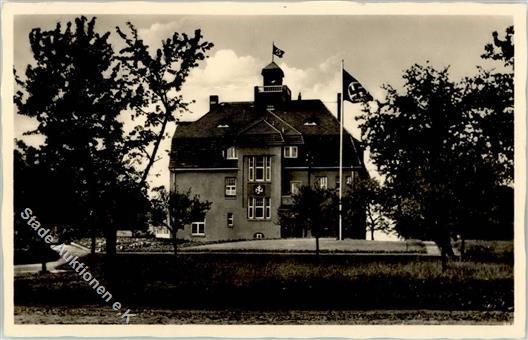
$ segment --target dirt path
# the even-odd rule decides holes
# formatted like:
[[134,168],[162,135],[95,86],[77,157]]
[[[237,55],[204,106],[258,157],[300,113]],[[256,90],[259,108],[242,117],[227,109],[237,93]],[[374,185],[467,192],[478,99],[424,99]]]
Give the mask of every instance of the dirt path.
[[[14,270],[15,276],[23,274],[32,273],[37,273],[41,271],[42,267],[40,263],[33,264],[15,265]],[[81,257],[87,255],[90,251],[86,248],[82,246],[73,243],[69,245],[65,245],[65,251],[72,255]],[[59,258],[57,261],[47,262],[46,266],[48,271],[52,272],[56,272],[59,270],[55,269],[66,262],[63,258]],[[58,252],[61,246],[61,245],[50,246],[54,251]]]
[[[136,315],[130,318],[130,324],[255,324],[294,325],[324,324],[349,325],[431,325],[444,324],[469,325],[473,324],[487,325],[510,324],[513,320],[513,312],[499,311],[454,311],[432,310],[371,310],[367,311],[349,310],[287,310],[283,311],[213,310],[173,310],[153,308],[131,308],[131,312]],[[121,320],[111,308],[104,306],[91,306],[82,307],[52,306],[15,306],[15,324],[120,324]]]

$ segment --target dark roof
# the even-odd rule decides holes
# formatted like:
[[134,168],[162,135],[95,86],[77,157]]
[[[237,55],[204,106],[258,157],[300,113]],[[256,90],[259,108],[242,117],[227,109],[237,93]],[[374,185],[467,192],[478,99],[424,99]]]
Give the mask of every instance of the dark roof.
[[267,73],[276,73],[280,74],[281,77],[284,77],[284,73],[282,69],[274,62],[272,62],[262,69],[261,74],[261,75],[265,75]]
[[271,123],[279,125],[291,133],[295,131],[304,135],[320,135],[339,134],[339,123],[337,120],[320,100],[293,100],[285,105],[279,106],[272,112],[258,113],[253,102],[231,102],[221,103],[213,107],[210,112],[193,122],[180,123],[174,135],[174,138],[202,138],[220,136],[235,136],[239,132],[260,120],[265,119]]
[[[298,145],[306,150],[311,149],[317,166],[333,166],[337,164],[334,144],[339,142],[339,122],[320,100],[292,100],[277,106],[273,112],[267,111],[258,111],[253,102],[227,102],[214,105],[209,112],[196,121],[179,123],[173,137],[171,157],[171,167],[216,167],[237,166],[223,159],[222,150],[233,145]],[[362,158],[359,142],[352,138],[345,130],[346,136],[344,145],[346,162],[350,164],[359,165],[358,160]],[[291,164],[295,166],[300,164]]]

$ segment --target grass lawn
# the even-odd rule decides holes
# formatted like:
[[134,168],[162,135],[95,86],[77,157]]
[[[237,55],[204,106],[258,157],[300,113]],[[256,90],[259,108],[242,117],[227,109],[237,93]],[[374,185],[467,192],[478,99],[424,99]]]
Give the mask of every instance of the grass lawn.
[[[132,308],[157,308],[175,310],[229,309],[254,310],[421,310],[495,311],[511,312],[513,308],[513,263],[508,261],[451,262],[447,271],[442,272],[439,259],[417,256],[380,256],[328,255],[317,258],[311,255],[271,254],[228,254],[208,253],[198,254],[186,253],[176,257],[169,254],[120,254],[111,268],[105,271],[101,254],[85,260],[91,262],[90,271],[112,293],[114,300]],[[45,275],[25,275],[15,278],[15,306],[78,306],[102,303],[98,295],[72,271]]]

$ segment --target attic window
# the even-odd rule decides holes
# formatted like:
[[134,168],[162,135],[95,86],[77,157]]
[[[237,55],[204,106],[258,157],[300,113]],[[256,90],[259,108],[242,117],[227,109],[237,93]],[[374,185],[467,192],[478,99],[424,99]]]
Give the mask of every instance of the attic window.
[[219,128],[229,128],[229,125],[227,124],[220,124],[216,127]]
[[303,124],[306,126],[317,126],[317,123],[314,121],[307,121]]
[[225,158],[229,160],[234,160],[238,159],[237,154],[237,152],[236,147],[232,146],[233,147],[229,147],[226,151],[226,155]]

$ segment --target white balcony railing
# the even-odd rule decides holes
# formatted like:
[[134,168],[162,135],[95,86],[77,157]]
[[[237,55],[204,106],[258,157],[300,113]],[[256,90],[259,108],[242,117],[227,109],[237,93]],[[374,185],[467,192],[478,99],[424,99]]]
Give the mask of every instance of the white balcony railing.
[[273,85],[269,86],[262,86],[258,87],[258,91],[262,93],[275,93],[279,92],[279,93],[283,91],[283,85]]

